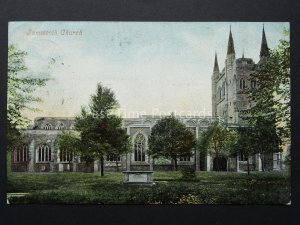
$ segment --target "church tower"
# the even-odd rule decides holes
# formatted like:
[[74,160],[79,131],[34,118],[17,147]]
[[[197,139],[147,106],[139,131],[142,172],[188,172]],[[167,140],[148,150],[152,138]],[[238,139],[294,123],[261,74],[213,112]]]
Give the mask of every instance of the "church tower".
[[236,104],[237,99],[236,96],[236,66],[235,51],[233,39],[231,30],[231,26],[230,28],[227,51],[227,56],[225,62],[225,73],[226,77],[225,82],[225,99],[226,101],[223,114],[227,123],[236,123],[238,118],[237,119]]
[[217,93],[217,80],[220,74],[218,62],[217,55],[217,53],[215,53],[215,57],[214,64],[213,73],[211,78],[212,86],[212,116],[217,116],[217,105],[216,107],[217,101],[216,97]]

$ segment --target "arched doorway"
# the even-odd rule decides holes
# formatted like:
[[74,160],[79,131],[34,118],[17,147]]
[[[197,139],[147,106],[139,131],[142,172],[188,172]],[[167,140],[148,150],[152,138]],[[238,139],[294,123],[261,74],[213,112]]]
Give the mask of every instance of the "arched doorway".
[[216,171],[227,171],[227,159],[225,157],[219,156],[221,157],[215,157],[213,161],[213,170]]

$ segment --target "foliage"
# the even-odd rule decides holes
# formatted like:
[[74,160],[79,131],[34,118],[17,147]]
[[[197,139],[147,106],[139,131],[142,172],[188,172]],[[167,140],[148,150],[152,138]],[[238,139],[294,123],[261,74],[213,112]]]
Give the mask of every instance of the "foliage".
[[182,123],[172,115],[161,119],[154,125],[151,131],[151,134],[149,138],[149,153],[153,158],[162,157],[171,158],[174,162],[174,167],[177,171],[177,160],[181,157],[187,157],[192,155],[192,150],[196,145],[196,141],[194,136],[192,132],[187,129],[183,123]]
[[7,115],[8,129],[7,138],[7,149],[11,149],[15,147],[20,144],[21,140],[21,136],[20,129],[24,129],[29,123],[29,119],[22,115],[22,111],[26,109],[31,110],[37,110],[36,108],[32,107],[32,103],[37,102],[41,102],[40,98],[33,95],[34,92],[38,87],[45,86],[47,78],[39,78],[32,76],[32,72],[29,71],[25,64],[25,58],[27,55],[27,53],[18,49],[12,44],[8,46],[8,78]]
[[[69,154],[73,156],[75,156],[78,152],[80,148],[84,148],[81,145],[80,139],[78,133],[77,134],[73,132],[68,132],[64,131],[63,133],[58,134],[57,141],[58,149],[62,150],[60,152],[61,154],[63,149],[64,154]],[[72,157],[69,157],[69,160],[72,160]],[[71,163],[71,161],[68,162]]]
[[75,118],[75,129],[80,132],[80,139],[84,148],[80,148],[80,152],[83,159],[91,161],[95,159],[100,159],[101,164],[101,174],[103,177],[104,170],[103,166],[104,162],[104,156],[107,155],[119,156],[124,153],[130,151],[130,145],[129,138],[122,126],[122,119],[112,114],[112,110],[116,108],[118,104],[113,92],[109,88],[103,87],[100,83],[97,86],[96,94],[91,96],[91,101],[89,105],[89,111],[82,107],[81,114]]
[[27,196],[22,198],[13,198],[10,202],[14,204],[22,204],[27,203],[36,204],[40,203],[45,204],[154,204],[172,204],[177,203],[182,199],[188,200],[197,199],[199,204],[285,204],[290,201],[291,185],[290,177],[284,173],[253,173],[249,176],[243,173],[227,173],[203,172],[197,173],[197,180],[187,182],[180,179],[181,173],[172,171],[164,172],[155,171],[154,178],[156,185],[151,187],[139,186],[129,186],[121,184],[122,177],[122,173],[109,172],[106,176],[102,177],[97,173],[85,174],[87,173],[53,173],[49,174],[39,173],[12,173],[8,174],[7,192],[20,192],[31,193]]
[[[263,120],[267,121],[274,122],[276,126],[276,132],[280,138],[289,142],[290,140],[290,129],[291,125],[290,120],[290,44],[289,40],[281,39],[277,49],[271,50],[268,57],[262,57],[258,70],[252,74],[250,80],[257,82],[257,86],[248,90],[251,99],[253,103],[250,113],[250,117],[246,118],[250,125],[258,127],[257,123]],[[285,29],[284,34],[288,37],[289,31]]]
[[[210,152],[210,154],[215,154],[216,158],[218,158],[222,156],[227,156],[229,155],[232,148],[236,141],[236,132],[232,131],[230,131],[225,127],[224,127],[217,122],[215,122],[209,126],[204,132],[202,132],[199,145],[200,145],[200,149],[205,152]],[[217,166],[217,170],[219,168],[218,164]]]
[[187,167],[183,168],[181,172],[182,172],[182,179],[185,180],[195,180],[196,178],[196,171],[194,167]]

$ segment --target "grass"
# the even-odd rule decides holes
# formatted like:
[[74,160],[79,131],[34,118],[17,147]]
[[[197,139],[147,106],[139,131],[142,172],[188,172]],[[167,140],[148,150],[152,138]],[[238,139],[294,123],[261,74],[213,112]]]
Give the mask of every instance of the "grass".
[[56,204],[60,203],[65,204],[170,204],[177,203],[190,204],[194,203],[201,204],[287,204],[290,200],[290,179],[288,175],[284,173],[267,172],[263,173],[253,173],[249,176],[243,173],[203,172],[197,173],[197,179],[189,181],[185,181],[181,179],[181,172],[155,172],[154,178],[156,185],[151,187],[139,186],[127,186],[122,184],[123,174],[114,172],[107,173],[102,178],[99,173],[8,173],[7,188],[7,193],[30,193],[23,197],[12,197],[9,202],[17,204],[33,204],[37,203],[52,204]]

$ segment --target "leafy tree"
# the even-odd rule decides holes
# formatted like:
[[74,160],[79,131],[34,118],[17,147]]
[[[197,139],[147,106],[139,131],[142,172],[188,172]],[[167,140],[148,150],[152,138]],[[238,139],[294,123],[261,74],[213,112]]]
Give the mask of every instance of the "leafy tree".
[[[257,83],[256,87],[248,90],[248,93],[252,103],[250,111],[250,115],[244,117],[250,127],[254,130],[253,137],[253,142],[255,139],[256,147],[256,153],[261,153],[262,164],[264,171],[265,163],[264,157],[266,153],[271,153],[280,151],[280,145],[290,142],[290,130],[291,126],[290,119],[290,45],[289,40],[284,39],[279,42],[278,48],[269,51],[269,53],[267,57],[262,58],[258,69],[250,77],[251,82],[255,82]],[[290,32],[286,29],[283,33],[287,36]]]
[[[57,144],[60,150],[60,154],[65,153],[63,154],[74,156],[79,152],[81,148],[79,135],[73,132],[64,132],[60,134],[59,133],[57,140]],[[71,165],[72,157],[69,157],[69,161],[68,162],[71,167]]]
[[18,49],[12,44],[8,46],[8,89],[7,120],[8,124],[7,129],[7,149],[11,149],[17,147],[22,141],[21,134],[20,130],[25,128],[29,124],[30,120],[21,114],[25,109],[32,110],[38,110],[34,108],[30,105],[34,102],[41,102],[40,98],[33,95],[34,92],[38,87],[45,86],[47,78],[37,78],[33,76],[25,64],[25,58],[27,53]]
[[196,145],[196,141],[193,133],[185,127],[186,126],[182,123],[172,115],[161,119],[154,125],[151,131],[151,134],[149,138],[149,154],[153,156],[153,158],[162,157],[171,158],[174,163],[174,169],[177,170],[177,160],[181,157],[187,157],[192,156],[192,150]]
[[[280,41],[278,48],[270,51],[268,57],[264,57],[261,61],[261,63],[257,71],[251,75],[250,80],[257,83],[257,87],[248,90],[248,92],[253,103],[250,112],[251,115],[246,119],[251,126],[257,126],[258,121],[262,121],[262,117],[265,121],[274,122],[276,126],[276,132],[282,140],[289,142],[290,140],[290,129],[291,125],[290,120],[290,41],[284,39]],[[290,32],[286,29],[283,33],[287,36]]]
[[[221,126],[218,122],[214,122],[203,132],[202,132],[199,145],[200,145],[200,149],[202,149],[202,151],[207,152],[214,153],[216,158],[218,159],[219,158],[224,155],[226,156],[229,155],[230,151],[234,144],[236,140],[236,132],[232,131],[230,131],[225,127]],[[217,165],[216,166],[217,171],[221,170],[220,169],[219,161],[217,160],[216,161]]]
[[90,160],[100,159],[101,173],[102,177],[104,174],[104,156],[111,154],[115,156],[119,156],[124,153],[130,151],[130,146],[129,137],[121,126],[122,126],[122,119],[112,114],[112,112],[118,105],[118,103],[113,92],[109,88],[103,87],[100,83],[97,86],[96,94],[91,96],[91,101],[89,105],[89,110],[83,107],[80,115],[76,117],[75,124],[75,129],[80,132],[80,138],[85,147],[81,149],[81,154],[85,157]]

